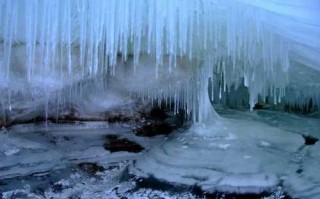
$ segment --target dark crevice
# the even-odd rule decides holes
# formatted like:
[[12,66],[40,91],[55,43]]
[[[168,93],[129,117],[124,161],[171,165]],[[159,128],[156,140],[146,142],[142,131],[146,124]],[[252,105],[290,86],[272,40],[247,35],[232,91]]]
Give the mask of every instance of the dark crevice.
[[82,162],[77,165],[80,170],[88,174],[89,175],[94,175],[98,172],[103,172],[105,170],[104,167],[101,166],[96,163],[88,162]]
[[140,178],[137,180],[136,181],[136,189],[134,190],[137,190],[141,188],[148,188],[154,190],[167,191],[171,193],[180,193],[188,191],[189,192],[193,192],[193,187],[185,185],[182,185],[174,183],[170,183],[163,181],[160,180],[156,178],[152,175],[151,175],[147,178]]
[[301,168],[297,169],[296,172],[297,174],[301,174],[303,171],[303,169]]
[[132,141],[125,138],[120,138],[116,135],[107,135],[106,138],[106,143],[104,144],[104,148],[112,153],[115,152],[124,151],[136,153],[140,152],[145,149],[140,145]]
[[315,145],[318,141],[319,139],[315,137],[308,135],[302,135],[305,141],[305,145]]
[[[171,193],[176,193],[189,192],[195,195],[199,198],[215,199],[219,198],[230,199],[260,199],[272,196],[274,194],[271,192],[266,192],[266,191],[259,193],[245,193],[237,194],[239,193],[221,192],[217,191],[210,193],[204,191],[197,185],[192,186],[176,184],[177,183],[171,183],[160,180],[155,178],[154,176],[150,175],[149,178],[139,178],[137,181],[135,190],[137,190],[141,188],[149,188],[155,190],[167,191]],[[292,197],[285,193],[283,193],[282,198],[283,199],[292,199]]]

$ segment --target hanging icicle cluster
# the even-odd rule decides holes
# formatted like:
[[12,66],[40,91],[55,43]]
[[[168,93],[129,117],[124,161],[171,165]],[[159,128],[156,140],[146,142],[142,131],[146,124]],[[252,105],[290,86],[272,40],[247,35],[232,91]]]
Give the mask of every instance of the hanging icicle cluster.
[[[317,49],[317,45],[309,47],[305,45],[311,42],[305,39],[298,45],[298,39],[302,34],[293,32],[300,26],[293,22],[295,18],[288,18],[293,12],[286,12],[283,17],[288,22],[293,23],[292,28],[281,33],[281,23],[276,24],[268,22],[277,19],[282,19],[279,14],[271,9],[269,4],[264,5],[262,0],[251,3],[244,0],[225,1],[221,0],[192,0],[183,2],[178,0],[159,0],[153,1],[143,0],[0,0],[0,39],[1,89],[10,89],[12,82],[20,80],[31,87],[42,87],[45,91],[49,87],[53,89],[86,78],[106,74],[115,74],[117,63],[121,54],[121,60],[125,61],[132,56],[135,68],[139,67],[141,57],[150,57],[154,58],[155,80],[159,76],[159,68],[165,68],[169,76],[177,64],[177,58],[193,60],[210,65],[218,75],[222,83],[220,90],[226,92],[229,86],[243,84],[249,89],[251,109],[257,101],[259,95],[263,96],[273,95],[277,103],[285,94],[285,87],[288,81],[286,74],[290,64],[289,55],[294,48],[294,54],[305,49]],[[25,63],[14,62],[18,57],[23,57]],[[190,67],[203,67],[201,63]],[[212,57],[208,61],[202,62],[206,57]],[[309,53],[302,53],[303,57]],[[168,61],[164,62],[167,57]]]

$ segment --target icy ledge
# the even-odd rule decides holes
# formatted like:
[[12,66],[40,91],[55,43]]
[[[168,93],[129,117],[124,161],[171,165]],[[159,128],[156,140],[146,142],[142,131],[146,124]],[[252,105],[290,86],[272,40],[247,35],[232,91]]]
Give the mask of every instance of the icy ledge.
[[141,177],[146,178],[153,177],[170,183],[194,186],[199,186],[204,192],[213,192],[217,191],[239,193],[259,193],[265,191],[269,191],[278,185],[288,176],[296,172],[298,168],[298,163],[294,161],[296,152],[303,146],[304,142],[302,136],[294,134],[256,122],[250,121],[230,119],[220,119],[219,121],[208,125],[195,125],[189,129],[186,133],[181,134],[177,133],[172,135],[167,141],[155,147],[143,155],[134,165],[130,167],[130,172]]

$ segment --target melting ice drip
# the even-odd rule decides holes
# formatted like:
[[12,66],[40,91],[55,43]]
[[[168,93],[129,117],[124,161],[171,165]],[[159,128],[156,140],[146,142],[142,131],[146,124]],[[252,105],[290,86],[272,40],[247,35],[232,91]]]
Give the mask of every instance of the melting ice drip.
[[[86,78],[94,78],[99,75],[115,74],[119,54],[124,62],[133,55],[135,69],[144,57],[154,58],[155,77],[159,78],[159,70],[165,68],[168,76],[175,68],[180,57],[191,60],[198,60],[199,65],[189,65],[190,68],[212,68],[222,81],[220,92],[225,91],[232,85],[236,87],[242,83],[248,88],[250,95],[250,108],[257,102],[258,97],[274,96],[274,103],[279,102],[285,94],[285,87],[288,81],[286,75],[292,59],[319,70],[319,59],[315,52],[319,49],[319,23],[313,18],[317,13],[318,3],[314,0],[306,2],[301,0],[285,3],[279,0],[269,2],[261,0],[256,1],[238,0],[229,1],[219,0],[194,0],[183,2],[176,0],[160,0],[156,1],[138,0],[111,0],[107,1],[91,0],[0,0],[0,18],[1,22],[0,37],[1,90],[5,91],[4,98],[10,98],[10,93],[20,91],[27,87],[32,90],[44,92],[55,90]],[[206,87],[209,70],[203,69],[207,71],[194,82],[187,87],[196,87],[190,95],[197,96],[182,103],[192,109],[203,105],[202,97],[205,90],[197,86],[199,78],[201,87]],[[177,101],[185,101],[184,95],[176,94]],[[156,93],[152,98],[161,98],[162,94]],[[198,115],[198,120],[206,117]],[[201,106],[198,113],[203,113]],[[22,56],[23,62],[18,61]],[[168,61],[164,62],[166,56]]]

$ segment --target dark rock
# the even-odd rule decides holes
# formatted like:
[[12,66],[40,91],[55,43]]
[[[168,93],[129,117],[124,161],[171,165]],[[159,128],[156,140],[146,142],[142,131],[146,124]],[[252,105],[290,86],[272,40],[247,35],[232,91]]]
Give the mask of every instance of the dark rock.
[[72,103],[65,104],[62,108],[61,106],[61,111],[58,117],[59,118],[53,119],[55,118],[50,119],[53,121],[56,120],[57,123],[72,123],[72,121],[76,121],[80,119],[78,118],[81,118],[80,108],[76,105]]
[[110,170],[119,169],[119,165],[111,165],[107,166],[105,170],[109,170],[110,172]]
[[57,145],[57,144],[56,140],[50,140],[49,142],[53,144],[53,145]]
[[140,152],[145,149],[144,148],[138,144],[125,138],[120,138],[116,135],[107,135],[106,138],[106,142],[104,145],[104,147],[105,149],[110,151],[111,153],[121,151],[126,151],[136,153]]
[[[216,191],[211,193],[205,192],[199,186],[195,185],[194,186],[182,185],[168,182],[160,180],[152,176],[147,177],[149,178],[140,178],[135,181],[137,185],[136,189],[143,188],[149,188],[153,190],[157,190],[166,191],[173,193],[179,193],[187,191],[197,196],[197,198],[203,198],[214,199],[218,198],[229,199],[257,199],[266,198],[271,196],[275,193],[270,192],[252,193],[242,193],[240,194],[236,193],[220,192]],[[284,193],[282,199],[293,199],[288,194]]]
[[112,192],[117,192],[119,189],[119,187],[116,187],[112,189]]
[[143,136],[150,137],[158,135],[166,135],[170,134],[173,130],[173,129],[171,126],[164,122],[151,122],[135,130],[135,134],[138,136]]
[[78,196],[71,196],[69,197],[67,198],[69,199],[82,199]]
[[134,121],[135,119],[134,117],[130,117],[125,115],[119,114],[111,114],[107,116],[106,119],[107,121],[111,123],[122,122]]
[[5,121],[1,118],[0,119],[0,127],[4,127],[7,126]]
[[60,182],[57,182],[55,183],[51,186],[52,192],[57,193],[59,193],[66,189],[72,188],[73,187],[68,184],[64,184]]
[[0,180],[0,186],[8,185],[7,184],[7,183]]
[[167,118],[168,118],[168,116],[165,111],[161,109],[158,107],[153,107],[155,108],[151,109],[150,113],[150,117],[153,119],[164,120]]
[[52,192],[57,193],[62,191],[63,189],[63,188],[62,184],[58,183],[56,185],[55,183],[52,187]]
[[302,167],[301,169],[300,167],[296,172],[297,174],[301,174],[303,171]]
[[254,109],[259,110],[260,109],[264,109],[264,108],[263,104],[257,103],[256,103],[254,107]]
[[158,179],[151,175],[147,178],[137,178],[136,181],[136,185],[135,189],[137,190],[141,188],[145,188],[154,190],[167,191],[173,193],[177,193],[186,192],[184,191],[192,192],[193,187],[191,186],[184,185],[173,183],[168,182],[161,180]]
[[111,123],[120,122],[138,121],[142,119],[150,109],[147,107],[150,107],[146,104],[141,102],[137,102],[135,103],[131,103],[120,107],[116,107],[112,109],[105,112],[104,115],[105,120],[106,120]]
[[317,143],[319,139],[308,135],[303,135],[303,137],[305,140],[305,145],[313,145]]
[[38,187],[40,188],[36,188],[34,191],[35,193],[40,195],[44,195],[45,191],[44,188]]
[[113,134],[109,135],[107,135],[106,138],[108,140],[114,140],[118,139],[118,136]]
[[80,169],[81,170],[86,173],[90,175],[93,175],[97,173],[98,172],[103,172],[105,170],[104,167],[98,165],[97,163],[83,162],[84,163],[79,163],[78,166]]
[[284,110],[284,111],[292,113],[302,114],[306,115],[317,112],[319,110],[318,106],[314,103],[312,98],[310,98],[308,103],[303,104],[305,105],[295,104],[285,104],[283,108]]
[[[229,193],[215,192],[217,193],[208,194],[204,194],[205,198],[216,198],[233,199],[258,199],[267,198],[271,196],[272,194],[267,192],[263,192],[258,194],[251,193],[243,194],[235,194]],[[291,199],[291,197],[287,195],[284,195],[283,199]]]
[[253,109],[256,110],[270,109],[270,107],[271,109],[270,104],[264,103],[256,103]]
[[71,140],[71,137],[65,136],[63,136],[64,140],[69,141]]

